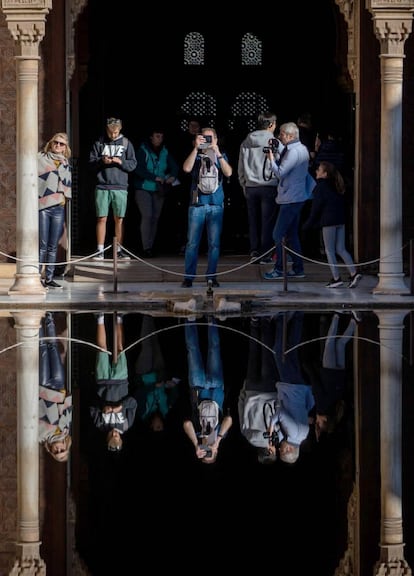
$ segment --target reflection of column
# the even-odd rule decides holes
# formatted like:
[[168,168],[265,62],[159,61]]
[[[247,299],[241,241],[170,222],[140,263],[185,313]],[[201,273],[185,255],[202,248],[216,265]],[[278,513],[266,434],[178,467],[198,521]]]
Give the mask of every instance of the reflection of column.
[[16,0],[2,0],[2,10],[5,14],[8,27],[18,46],[17,65],[17,100],[16,107],[17,113],[16,156],[16,223],[17,233],[16,250],[17,256],[15,280],[8,293],[15,295],[47,293],[40,282],[39,265],[37,156],[38,148],[38,86],[39,44],[44,36],[46,15],[52,7],[52,0],[33,0],[29,3]]
[[414,5],[413,0],[394,2],[368,0],[367,4],[373,15],[376,36],[380,42],[381,74],[381,142],[380,165],[380,250],[379,281],[373,293],[401,294],[410,292],[404,281],[402,250],[402,104],[404,43],[411,32]]
[[376,566],[374,573],[379,576],[387,574],[399,574],[410,575],[411,571],[404,557],[402,506],[402,464],[401,460],[402,454],[401,438],[402,432],[402,346],[405,311],[397,310],[395,311],[376,311],[379,321],[380,351],[380,425],[381,487],[381,523],[380,546],[380,559]]
[[39,439],[38,427],[39,405],[38,397],[39,391],[39,330],[42,315],[41,311],[30,313],[25,311],[13,313],[19,346],[17,350],[17,471],[18,495],[17,540],[16,560],[10,576],[21,574],[28,569],[30,573],[41,575],[46,573],[44,563],[40,556],[39,496]]

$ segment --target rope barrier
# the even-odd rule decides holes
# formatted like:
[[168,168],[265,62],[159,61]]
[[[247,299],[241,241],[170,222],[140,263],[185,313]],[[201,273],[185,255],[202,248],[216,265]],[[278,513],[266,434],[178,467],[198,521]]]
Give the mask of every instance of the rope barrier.
[[[122,245],[118,244],[119,248],[133,260],[140,262],[151,268],[160,272],[171,274],[182,278],[186,276],[185,272],[177,272],[161,266],[159,266],[142,258],[130,251]],[[65,261],[48,262],[38,263],[39,267],[42,266],[53,265],[57,267],[62,266],[72,266],[76,264],[89,261],[102,252],[96,251],[88,255]],[[275,247],[273,247],[261,255],[242,264],[217,273],[216,271],[215,276],[221,276],[239,271],[254,264],[258,261],[273,253]],[[395,252],[386,256],[362,262],[353,262],[356,267],[364,267],[379,263],[382,261],[387,261],[401,252],[410,244],[408,242]],[[284,244],[284,250],[288,253],[299,257],[306,262],[322,266],[330,267],[329,263],[308,257],[295,251]],[[0,251],[0,255],[10,260],[27,263],[27,259],[18,258]],[[193,279],[205,278],[206,272],[198,274],[194,274]],[[348,265],[339,262],[335,265],[339,268],[348,268]],[[113,249],[114,243],[104,248],[103,253]],[[110,259],[105,260],[96,260],[97,263],[109,263]],[[119,261],[124,264],[126,261],[120,259]]]

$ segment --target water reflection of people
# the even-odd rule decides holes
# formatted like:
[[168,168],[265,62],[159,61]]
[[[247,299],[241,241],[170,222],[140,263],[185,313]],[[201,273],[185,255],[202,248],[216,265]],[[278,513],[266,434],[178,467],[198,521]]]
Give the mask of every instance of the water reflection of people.
[[102,350],[97,352],[95,371],[95,378],[96,382],[94,398],[90,407],[90,414],[93,422],[97,429],[104,432],[108,450],[113,451],[120,451],[123,447],[123,436],[130,428],[134,422],[137,404],[136,400],[129,393],[128,363],[124,349],[124,329],[122,315],[116,314],[115,339],[116,343],[115,358],[111,358],[107,352],[108,348],[107,341],[107,331],[105,321],[105,315],[102,313],[97,316],[96,333],[96,343]]
[[39,441],[56,461],[64,462],[68,461],[72,440],[71,436],[72,418],[72,396],[67,392],[65,366],[66,348],[64,341],[60,346],[56,334],[55,320],[52,313],[47,312],[42,319],[39,333]]
[[276,434],[279,447],[279,456],[282,461],[289,463],[295,463],[299,456],[301,444],[309,435],[310,413],[315,404],[311,386],[305,383],[300,364],[299,352],[296,347],[301,341],[304,313],[300,311],[278,313],[275,320],[276,326],[276,332],[274,349],[276,364],[280,380],[276,384],[278,399],[278,404],[273,416],[268,430],[269,438],[269,450],[276,450],[274,439]]
[[226,436],[232,425],[232,418],[225,403],[224,381],[220,345],[219,329],[214,318],[208,322],[207,333],[207,351],[206,360],[204,364],[202,352],[200,348],[199,333],[197,324],[191,320],[187,320],[185,326],[185,340],[187,352],[188,368],[188,374],[191,396],[191,417],[185,419],[183,425],[184,430],[194,447],[197,458],[201,459],[205,463],[212,463],[216,461],[220,443]]
[[354,336],[357,319],[352,314],[347,326],[342,335],[338,335],[340,318],[339,314],[334,313],[331,320],[326,339],[322,359],[322,365],[319,372],[320,376],[313,384],[313,391],[315,399],[315,434],[318,441],[323,433],[331,433],[344,414],[344,397],[346,385],[346,345]]
[[270,425],[271,419],[277,405],[277,392],[276,388],[277,372],[273,351],[274,335],[274,328],[271,317],[253,317],[250,321],[250,335],[248,351],[248,359],[246,376],[239,394],[238,403],[238,410],[241,433],[251,445],[257,449],[258,462],[269,463],[276,461],[277,453],[273,446],[269,447],[269,441],[266,437],[266,433]]
[[140,350],[135,363],[135,378],[136,390],[134,395],[137,400],[137,411],[143,422],[148,424],[149,428],[155,432],[162,432],[165,427],[165,420],[171,408],[177,399],[178,395],[178,386],[180,379],[175,377],[169,378],[167,372],[164,356],[156,329],[155,320],[152,316],[143,315],[140,334]]

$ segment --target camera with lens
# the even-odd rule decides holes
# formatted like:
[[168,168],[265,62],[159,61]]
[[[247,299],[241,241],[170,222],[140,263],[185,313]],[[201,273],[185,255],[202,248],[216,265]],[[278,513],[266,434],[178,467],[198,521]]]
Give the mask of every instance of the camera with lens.
[[263,432],[263,438],[268,439],[270,439],[270,443],[274,446],[277,446],[278,444],[278,435],[276,430],[273,430],[272,434],[269,434],[269,432]]
[[279,143],[278,139],[274,138],[270,138],[268,142],[269,146],[267,146],[263,148],[263,152],[266,153],[272,152],[274,155],[278,149]]
[[210,135],[204,135],[200,134],[204,137],[205,141],[205,142],[200,144],[199,147],[199,149],[205,149],[209,147],[212,143],[212,136]]

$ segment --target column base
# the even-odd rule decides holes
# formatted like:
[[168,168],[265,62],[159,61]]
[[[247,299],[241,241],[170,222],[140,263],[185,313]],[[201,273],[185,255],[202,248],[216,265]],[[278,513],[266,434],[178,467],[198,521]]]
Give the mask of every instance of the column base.
[[15,296],[46,295],[47,290],[42,284],[40,280],[40,273],[32,274],[26,274],[16,273],[14,283],[8,290],[8,294]]
[[379,281],[376,287],[372,291],[373,294],[379,294],[400,295],[409,294],[410,290],[406,283],[404,279],[405,277],[404,273],[393,274],[383,273],[378,274]]

